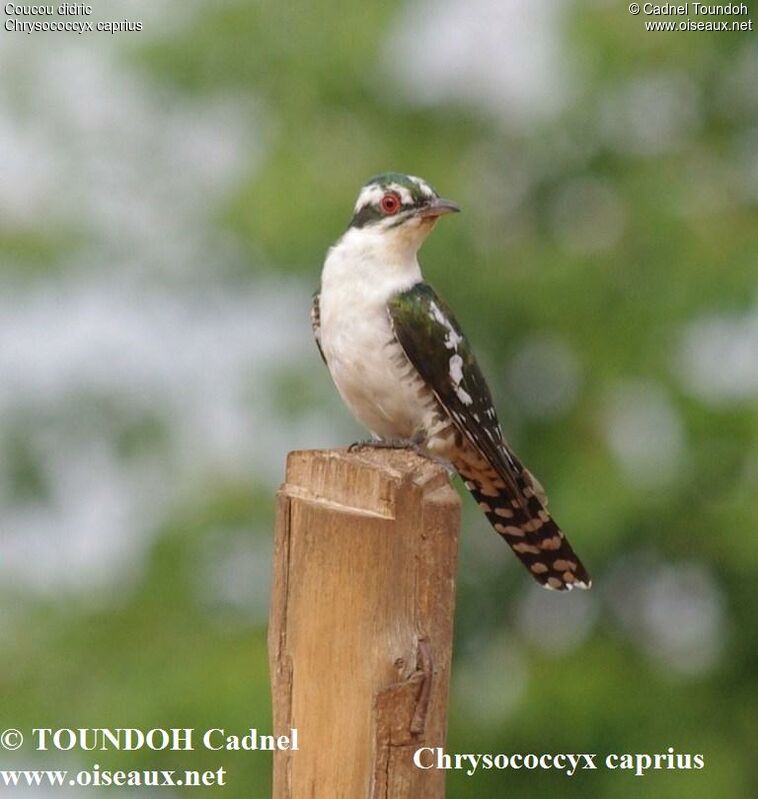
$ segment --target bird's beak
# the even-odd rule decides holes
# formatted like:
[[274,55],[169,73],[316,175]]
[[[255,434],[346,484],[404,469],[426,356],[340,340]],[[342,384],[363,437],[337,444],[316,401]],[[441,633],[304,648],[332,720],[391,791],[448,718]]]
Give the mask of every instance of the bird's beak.
[[435,218],[450,213],[460,212],[460,207],[453,201],[441,198],[436,198],[418,212],[418,216],[425,218]]

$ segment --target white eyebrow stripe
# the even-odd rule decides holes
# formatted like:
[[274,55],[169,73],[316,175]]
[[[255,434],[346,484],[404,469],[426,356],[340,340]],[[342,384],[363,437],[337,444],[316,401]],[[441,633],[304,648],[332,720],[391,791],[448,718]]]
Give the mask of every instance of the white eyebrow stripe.
[[368,205],[379,201],[385,191],[377,184],[373,184],[363,188],[360,193],[357,200],[354,211],[356,214],[362,209]]
[[406,188],[396,183],[392,183],[386,188],[397,193],[404,205],[412,205],[414,202],[411,192]]
[[378,203],[381,198],[388,190],[396,193],[404,205],[414,205],[414,200],[412,194],[407,188],[397,183],[392,183],[385,187],[378,184],[372,184],[363,188],[358,197],[354,210],[354,214],[358,213],[365,207],[371,204]]
[[433,197],[437,195],[432,188],[422,179],[416,176],[409,175],[408,177],[416,183],[419,187],[424,195],[428,197]]

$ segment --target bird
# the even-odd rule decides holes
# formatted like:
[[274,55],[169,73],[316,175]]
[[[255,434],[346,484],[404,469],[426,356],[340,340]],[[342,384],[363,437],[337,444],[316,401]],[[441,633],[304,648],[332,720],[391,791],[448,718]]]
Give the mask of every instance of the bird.
[[431,459],[443,462],[457,472],[496,532],[507,542],[535,580],[545,588],[561,591],[591,587],[590,576],[548,510],[544,489],[506,443],[488,386],[468,341],[450,308],[424,279],[416,254],[440,217],[461,211],[455,202],[442,198],[428,182],[416,176],[390,172],[372,177],[359,192],[347,230],[326,253],[319,288],[312,297],[311,320],[316,344],[342,399],[355,418],[371,432],[371,440],[361,445],[411,447]]

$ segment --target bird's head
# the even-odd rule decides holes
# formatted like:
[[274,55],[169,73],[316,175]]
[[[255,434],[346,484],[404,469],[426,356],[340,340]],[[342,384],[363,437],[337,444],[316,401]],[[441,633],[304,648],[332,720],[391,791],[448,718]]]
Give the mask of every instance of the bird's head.
[[411,249],[415,252],[419,248],[439,217],[445,214],[461,211],[459,206],[452,201],[440,198],[434,188],[420,178],[399,173],[386,173],[370,179],[361,190],[356,202],[350,226],[350,231],[364,231],[368,234],[380,236],[388,246]]

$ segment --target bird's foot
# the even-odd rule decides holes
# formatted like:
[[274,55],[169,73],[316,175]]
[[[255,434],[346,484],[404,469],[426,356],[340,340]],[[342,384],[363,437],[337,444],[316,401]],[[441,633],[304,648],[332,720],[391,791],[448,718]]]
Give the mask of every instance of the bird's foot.
[[386,449],[406,449],[411,450],[421,457],[449,468],[449,463],[445,460],[440,458],[432,454],[424,448],[424,439],[420,437],[408,439],[404,438],[378,439],[372,439],[355,442],[348,447],[348,452],[354,452],[363,448]]
[[419,447],[419,443],[411,439],[393,438],[391,439],[371,439],[354,442],[348,448],[348,452],[353,452],[359,449],[367,448],[384,449],[406,449],[411,448],[416,449]]
[[434,456],[429,454],[424,447],[424,440],[423,436],[415,436],[412,438],[372,438],[367,441],[357,441],[346,449],[349,452],[354,452],[359,449],[412,449],[418,456],[431,460],[435,460]]

